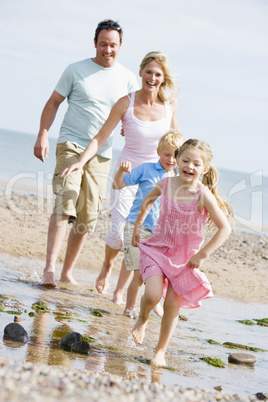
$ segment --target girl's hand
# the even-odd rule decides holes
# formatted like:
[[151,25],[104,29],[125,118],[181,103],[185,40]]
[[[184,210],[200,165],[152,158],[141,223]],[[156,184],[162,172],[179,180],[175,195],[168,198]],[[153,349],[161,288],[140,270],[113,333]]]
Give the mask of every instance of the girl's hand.
[[62,177],[70,175],[73,172],[77,172],[77,173],[82,171],[83,165],[81,162],[78,162],[74,164],[69,166],[69,167],[65,169],[60,173],[59,177]]
[[199,253],[196,254],[192,256],[187,264],[188,267],[193,268],[200,268],[200,267],[202,264],[204,260],[205,259],[201,257]]
[[140,242],[140,231],[139,229],[135,229],[135,227],[134,227],[132,239],[132,246],[137,247],[138,247],[138,244],[136,244]]
[[125,173],[131,173],[131,162],[129,161],[121,161],[120,166],[121,170]]

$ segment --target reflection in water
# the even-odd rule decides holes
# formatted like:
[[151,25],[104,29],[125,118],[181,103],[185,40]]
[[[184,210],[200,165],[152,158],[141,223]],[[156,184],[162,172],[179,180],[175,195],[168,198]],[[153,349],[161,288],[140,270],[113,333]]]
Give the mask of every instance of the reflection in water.
[[[58,289],[45,289],[37,285],[43,268],[43,262],[11,257],[1,254],[0,259],[0,294],[6,295],[5,304],[9,306],[4,309],[21,310],[21,324],[29,334],[29,342],[24,345],[0,339],[0,356],[11,359],[63,366],[70,368],[101,372],[108,372],[130,378],[137,377],[164,384],[181,384],[188,387],[197,386],[212,390],[214,386],[221,385],[224,393],[246,395],[267,390],[268,386],[265,369],[268,365],[268,352],[256,352],[257,362],[254,367],[228,365],[228,355],[234,351],[221,346],[222,342],[235,342],[257,347],[267,349],[267,328],[256,325],[250,327],[237,322],[240,319],[264,318],[267,313],[267,306],[246,304],[216,298],[203,302],[203,308],[181,312],[188,317],[188,321],[180,321],[170,343],[167,355],[167,363],[170,368],[155,368],[143,362],[153,357],[153,348],[157,341],[161,319],[153,314],[150,318],[144,343],[140,346],[136,345],[130,334],[134,321],[122,315],[124,307],[111,304],[111,295],[103,296],[94,291],[94,277],[87,271],[76,269],[76,275],[82,284],[87,277],[87,285],[79,288],[60,283]],[[89,339],[91,346],[88,356],[65,351],[59,347],[59,341],[65,335],[72,332],[78,332]],[[227,363],[226,368],[221,369],[210,366],[199,359],[206,356],[218,358]],[[50,310],[45,312],[35,311],[36,315],[31,318],[28,314],[32,311],[32,304],[41,300],[48,304]],[[0,311],[1,329],[14,320],[14,316]],[[215,345],[207,342],[208,338],[220,343]]]

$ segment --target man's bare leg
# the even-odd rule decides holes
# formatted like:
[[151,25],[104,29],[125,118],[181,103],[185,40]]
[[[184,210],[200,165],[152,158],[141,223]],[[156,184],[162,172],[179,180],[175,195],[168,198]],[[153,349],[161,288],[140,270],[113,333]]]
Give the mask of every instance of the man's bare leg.
[[47,286],[51,286],[56,287],[56,283],[54,278],[56,262],[63,240],[65,235],[68,221],[68,216],[64,215],[52,215],[50,219],[48,230],[47,244],[47,248],[46,265],[43,272],[43,277],[40,284]]
[[98,292],[101,293],[105,293],[108,287],[109,283],[110,276],[112,271],[114,260],[120,250],[114,249],[113,249],[106,244],[105,249],[105,260],[104,260],[102,268],[96,280],[96,282],[95,286]]
[[135,315],[134,312],[135,305],[138,295],[143,284],[143,281],[141,276],[139,270],[135,270],[133,278],[128,288],[127,293],[126,305],[123,314],[124,315],[131,318]]
[[84,244],[88,234],[88,232],[81,232],[77,231],[77,227],[74,225],[70,231],[67,246],[64,263],[61,274],[61,281],[66,282],[73,284],[78,284],[73,277],[72,272],[81,250]]
[[120,272],[117,283],[116,288],[113,295],[113,300],[112,300],[114,303],[119,305],[123,303],[123,295],[125,290],[133,276],[133,271],[130,271],[126,270],[126,266],[124,261],[123,259]]

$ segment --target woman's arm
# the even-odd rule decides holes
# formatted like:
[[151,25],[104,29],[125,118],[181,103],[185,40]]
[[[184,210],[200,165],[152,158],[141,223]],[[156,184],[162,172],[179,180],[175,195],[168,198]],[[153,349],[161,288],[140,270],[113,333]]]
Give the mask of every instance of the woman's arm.
[[177,114],[177,99],[175,98],[174,100],[170,101],[170,105],[172,112],[172,117],[171,121],[170,128],[180,132],[179,125],[178,127]]
[[120,165],[114,177],[113,184],[113,189],[121,189],[127,186],[124,180],[124,174],[127,173],[131,173],[131,162],[127,161],[121,161]]
[[66,176],[75,171],[79,171],[83,169],[84,164],[94,156],[104,144],[105,142],[124,115],[129,105],[129,98],[126,96],[117,101],[111,110],[110,114],[97,135],[92,139],[84,151],[81,155],[77,163],[71,165],[63,171],[60,175],[60,177]]
[[156,184],[154,188],[147,194],[142,203],[135,222],[133,232],[132,241],[132,245],[137,248],[137,243],[141,242],[140,241],[140,228],[153,205],[157,199],[161,194],[162,184],[162,180],[157,183]]
[[193,268],[199,268],[205,259],[218,248],[219,248],[231,233],[231,227],[226,217],[222,211],[219,207],[215,198],[209,190],[204,193],[204,204],[211,218],[215,224],[218,229],[217,231],[210,241],[195,254],[190,260],[187,265]]

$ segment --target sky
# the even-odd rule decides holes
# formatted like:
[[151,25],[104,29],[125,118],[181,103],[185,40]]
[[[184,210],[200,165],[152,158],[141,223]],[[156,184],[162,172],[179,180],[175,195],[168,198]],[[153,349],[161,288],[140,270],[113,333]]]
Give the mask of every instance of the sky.
[[[123,42],[118,61],[138,75],[140,61],[149,51],[158,50],[168,55],[179,87],[177,115],[180,129],[186,138],[198,138],[209,142],[214,154],[214,163],[218,168],[268,175],[268,30],[268,0],[136,0],[102,0],[98,2],[91,0],[0,0],[0,69],[1,85],[0,108],[0,128],[28,133],[37,135],[42,110],[65,67],[72,62],[95,56],[93,39],[95,29],[99,21],[108,18],[114,19],[122,25],[124,33]],[[65,101],[61,106],[50,132],[51,136],[56,137],[67,105]],[[117,132],[114,142],[114,148],[122,148],[124,140]]]

